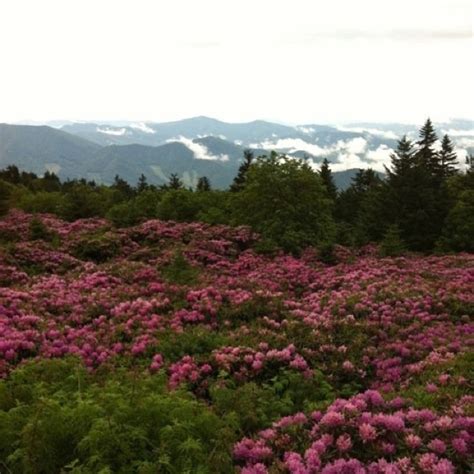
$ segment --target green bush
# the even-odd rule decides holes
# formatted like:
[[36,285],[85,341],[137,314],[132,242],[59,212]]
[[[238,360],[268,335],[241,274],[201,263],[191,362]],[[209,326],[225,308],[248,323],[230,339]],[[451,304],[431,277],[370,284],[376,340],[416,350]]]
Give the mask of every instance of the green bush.
[[75,244],[72,250],[72,254],[78,258],[84,260],[90,260],[99,263],[105,262],[117,255],[120,251],[120,242],[117,237],[108,233],[102,234],[94,234],[85,236]]
[[405,245],[401,238],[400,233],[398,226],[394,225],[390,225],[385,233],[380,245],[380,252],[381,256],[386,257],[394,257],[402,255],[406,250]]
[[30,240],[43,240],[49,242],[58,242],[59,236],[55,232],[48,228],[40,218],[35,216],[31,220],[29,224],[29,236]]
[[191,265],[184,256],[181,251],[177,251],[169,264],[161,268],[161,274],[168,282],[183,285],[191,285],[196,282],[199,274],[199,270]]
[[51,474],[63,472],[87,473],[110,472],[117,473],[160,472],[171,473],[194,472],[211,473],[232,472],[230,445],[236,440],[234,432],[226,424],[226,420],[216,415],[204,404],[181,392],[167,392],[164,377],[142,374],[138,377],[119,371],[106,377],[87,375],[75,360],[51,360],[28,364],[12,373],[9,379],[0,382],[0,457],[6,472],[28,474]]
[[331,202],[328,198],[326,190],[318,174],[304,161],[273,154],[270,158],[262,157],[251,165],[246,175],[245,187],[233,197],[233,212],[234,222],[240,224],[247,224],[267,238],[275,242],[287,251],[297,254],[306,247],[333,241],[335,236],[335,226],[332,216]]

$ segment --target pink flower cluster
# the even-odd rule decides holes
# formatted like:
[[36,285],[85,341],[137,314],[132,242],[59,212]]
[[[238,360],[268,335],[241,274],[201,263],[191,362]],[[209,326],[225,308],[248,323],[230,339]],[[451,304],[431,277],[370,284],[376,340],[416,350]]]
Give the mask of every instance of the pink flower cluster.
[[[323,412],[313,412],[308,418],[301,414],[284,418],[273,424],[272,428],[262,431],[255,439],[245,438],[234,446],[235,460],[244,465],[242,472],[273,472],[283,466],[289,473],[300,474],[352,472],[369,473],[412,473],[419,472],[456,473],[455,464],[445,456],[450,452],[454,454],[459,466],[468,466],[474,449],[474,418],[466,415],[459,409],[450,415],[440,415],[428,409],[416,409],[400,398],[386,403],[379,392],[370,390],[346,400],[338,399]],[[474,401],[474,397],[465,397],[461,406],[466,407]]]
[[[228,377],[239,383],[265,383],[287,370],[295,371],[314,381],[315,372],[337,393],[362,393],[347,400],[338,400],[321,413],[297,413],[277,421],[255,437],[249,437],[236,445],[235,458],[243,473],[285,472],[447,472],[466,470],[472,453],[472,420],[466,415],[470,385],[467,375],[455,368],[473,349],[474,255],[425,256],[380,259],[372,246],[357,252],[337,247],[338,264],[329,267],[319,261],[317,252],[309,248],[299,259],[282,253],[269,258],[255,253],[251,246],[258,238],[250,229],[152,220],[129,229],[116,230],[103,219],[87,219],[69,223],[48,215],[38,216],[50,232],[56,234],[56,241],[30,240],[31,215],[14,211],[0,221],[0,235],[10,243],[0,246],[0,377],[8,376],[9,372],[28,359],[79,356],[91,371],[104,364],[110,367],[125,363],[168,378],[170,388],[188,388],[201,397],[218,377]],[[164,269],[179,251],[198,272],[194,284],[176,284],[166,280]],[[171,356],[165,351],[167,338],[193,337],[194,332],[210,336],[209,349]],[[398,398],[386,403],[395,393],[409,391],[412,386],[420,387],[427,400],[440,400],[439,410],[417,408]],[[103,260],[90,259],[77,251],[99,235],[115,250]],[[216,347],[213,339],[224,341]]]
[[224,370],[234,375],[237,380],[246,380],[273,366],[279,368],[283,366],[302,372],[307,377],[311,377],[312,373],[306,360],[296,352],[296,347],[292,344],[280,350],[275,349],[271,349],[267,343],[260,343],[258,351],[247,347],[223,347],[213,352],[213,357],[215,362],[219,369]]

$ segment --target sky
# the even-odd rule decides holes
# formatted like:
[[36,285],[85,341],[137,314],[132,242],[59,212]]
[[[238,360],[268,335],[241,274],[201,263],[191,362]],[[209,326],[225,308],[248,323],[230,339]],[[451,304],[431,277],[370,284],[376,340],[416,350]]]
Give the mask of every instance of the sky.
[[67,120],[134,120],[159,122],[200,115],[236,122],[264,119],[291,124],[366,121],[392,121],[420,123],[427,117],[440,121],[455,117],[474,118],[474,83],[473,0],[98,0],[0,0],[0,122]]

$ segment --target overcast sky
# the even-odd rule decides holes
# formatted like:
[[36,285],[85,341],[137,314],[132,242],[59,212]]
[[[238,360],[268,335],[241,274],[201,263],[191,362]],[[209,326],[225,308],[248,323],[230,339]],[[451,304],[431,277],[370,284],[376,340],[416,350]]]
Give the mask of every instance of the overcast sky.
[[362,120],[420,122],[429,115],[436,120],[474,116],[474,91],[473,0],[81,0],[0,0],[0,121],[68,119],[75,120],[139,120],[164,121],[199,115],[206,115],[229,121],[265,119],[288,123],[348,122]]

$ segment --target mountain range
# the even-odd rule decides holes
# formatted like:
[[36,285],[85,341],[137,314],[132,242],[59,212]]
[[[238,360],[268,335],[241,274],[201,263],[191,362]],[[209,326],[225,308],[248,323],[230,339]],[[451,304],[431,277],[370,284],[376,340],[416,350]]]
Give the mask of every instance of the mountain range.
[[[47,125],[26,125],[0,124],[0,168],[13,164],[22,169],[41,174],[47,170],[55,172],[63,179],[81,177],[110,184],[117,174],[133,184],[143,172],[150,183],[159,184],[166,182],[171,173],[177,173],[187,186],[194,186],[200,176],[207,176],[215,188],[225,188],[230,184],[237,171],[245,149],[252,149],[256,155],[267,154],[272,150],[296,157],[304,157],[316,169],[325,157],[331,162],[337,184],[342,188],[346,187],[357,169],[370,167],[382,172],[390,160],[390,156],[400,137],[405,134],[415,140],[419,126],[395,123],[355,123],[342,126],[313,124],[291,126],[258,120],[246,123],[228,123],[206,117],[196,117],[179,121],[160,123],[137,122],[97,123],[53,122]],[[449,133],[455,144],[461,162],[467,153],[474,153],[474,121],[458,119],[435,124],[440,134]]]

